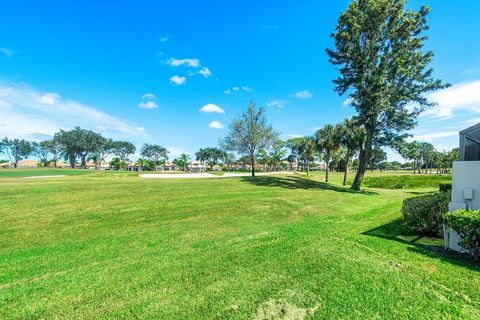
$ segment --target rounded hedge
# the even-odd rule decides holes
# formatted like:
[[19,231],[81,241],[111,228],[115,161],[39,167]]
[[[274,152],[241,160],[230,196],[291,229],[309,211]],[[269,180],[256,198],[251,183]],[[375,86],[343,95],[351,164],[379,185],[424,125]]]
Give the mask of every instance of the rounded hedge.
[[429,236],[442,236],[443,231],[442,230],[443,216],[448,210],[448,204],[450,201],[450,192],[438,192],[436,193],[407,199],[403,201],[402,212],[403,216],[410,230],[417,234]]

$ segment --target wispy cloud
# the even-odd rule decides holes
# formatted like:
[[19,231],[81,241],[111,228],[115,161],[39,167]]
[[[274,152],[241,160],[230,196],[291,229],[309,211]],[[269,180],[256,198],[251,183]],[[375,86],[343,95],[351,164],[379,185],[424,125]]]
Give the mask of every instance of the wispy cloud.
[[427,98],[431,101],[437,103],[436,106],[425,111],[422,115],[423,117],[446,118],[452,118],[457,111],[466,111],[474,113],[480,113],[480,80],[473,81],[457,84],[451,87],[434,92],[428,95]]
[[209,78],[211,76],[211,72],[207,67],[203,67],[198,73],[205,77],[205,78]]
[[100,132],[106,136],[116,139],[127,139],[137,142],[152,141],[145,129],[132,122],[124,120],[77,101],[62,98],[59,94],[42,92],[26,85],[0,83],[0,136],[7,136],[11,138],[26,138],[30,139],[41,136],[51,136],[60,129],[70,129],[76,126]]
[[224,127],[224,126],[221,122],[217,121],[213,121],[209,123],[209,128],[216,129],[223,129]]
[[431,142],[436,139],[450,137],[454,136],[458,136],[459,132],[457,131],[437,131],[435,132],[427,133],[416,135],[411,139],[420,141]]
[[282,134],[283,137],[287,139],[293,138],[297,138],[304,137],[304,135],[299,134],[295,134],[289,133],[291,134]]
[[173,84],[180,85],[184,84],[186,82],[186,78],[182,76],[175,75],[170,78],[170,80]]
[[212,113],[225,114],[225,113],[224,109],[219,106],[215,104],[210,103],[205,105],[200,109],[199,108],[199,112],[210,113]]
[[347,98],[347,99],[343,101],[342,106],[344,108],[345,108],[349,106],[350,106],[353,101],[353,99],[351,98]]
[[183,65],[186,66],[190,67],[197,68],[200,66],[200,60],[196,58],[192,58],[178,59],[171,57],[173,58],[171,58],[167,60],[167,64],[174,67],[183,66]]
[[292,96],[297,99],[309,99],[313,97],[312,93],[308,90],[304,90],[296,92],[292,95]]
[[166,146],[166,148],[169,152],[169,159],[173,160],[174,159],[178,157],[182,154],[184,153],[188,155],[192,155],[193,153],[185,149],[180,147],[170,146]]
[[158,104],[155,102],[156,98],[155,95],[151,94],[152,93],[147,93],[142,96],[142,100],[138,105],[138,107],[145,109],[154,109],[158,108]]
[[165,43],[169,41],[170,40],[170,36],[164,36],[162,37],[161,37],[157,40],[161,43]]
[[223,92],[223,93],[228,94],[230,94],[241,91],[248,92],[252,91],[253,89],[248,86],[234,86],[236,87],[232,87],[224,91]]
[[268,107],[280,108],[284,108],[286,104],[288,104],[291,102],[287,100],[273,100],[266,103],[267,108]]
[[2,54],[8,58],[12,58],[15,52],[12,50],[5,48],[0,48],[0,54]]

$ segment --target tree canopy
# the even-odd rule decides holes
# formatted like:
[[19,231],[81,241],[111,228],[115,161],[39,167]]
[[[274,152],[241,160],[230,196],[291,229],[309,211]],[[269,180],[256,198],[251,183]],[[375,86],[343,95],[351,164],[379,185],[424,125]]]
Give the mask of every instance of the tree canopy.
[[405,131],[415,127],[417,117],[420,112],[433,104],[427,100],[424,94],[430,91],[445,87],[441,81],[433,77],[433,70],[429,66],[434,53],[424,50],[424,45],[428,28],[426,17],[430,9],[423,5],[418,12],[404,8],[406,0],[354,0],[340,16],[332,37],[335,43],[335,48],[326,50],[331,62],[338,67],[340,75],[334,82],[338,93],[342,95],[348,92],[350,104],[357,112],[356,117],[365,130],[366,137],[364,145],[360,153],[360,163],[352,188],[359,189],[374,146],[392,145],[406,136]]
[[249,158],[251,167],[252,176],[255,176],[255,165],[259,150],[270,148],[278,139],[279,134],[267,122],[265,114],[265,109],[261,107],[257,109],[255,102],[251,101],[246,111],[238,118],[232,121],[230,125],[228,135],[220,142],[224,150],[236,152]]

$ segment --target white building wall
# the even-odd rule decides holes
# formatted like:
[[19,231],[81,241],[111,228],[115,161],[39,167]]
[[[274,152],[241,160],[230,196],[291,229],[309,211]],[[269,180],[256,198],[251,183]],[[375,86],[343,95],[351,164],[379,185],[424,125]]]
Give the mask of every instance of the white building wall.
[[[480,161],[455,161],[453,164],[452,191],[451,206],[458,204],[462,204],[466,206],[470,209],[480,209]],[[464,189],[473,189],[473,200],[464,200]]]
[[[455,161],[453,164],[452,191],[451,201],[449,205],[449,211],[453,212],[458,209],[480,209],[480,161]],[[452,230],[445,230],[445,247],[455,251],[464,252],[467,251],[458,245],[460,238],[457,233]],[[473,199],[467,201],[464,196],[465,189],[469,189],[473,190]]]

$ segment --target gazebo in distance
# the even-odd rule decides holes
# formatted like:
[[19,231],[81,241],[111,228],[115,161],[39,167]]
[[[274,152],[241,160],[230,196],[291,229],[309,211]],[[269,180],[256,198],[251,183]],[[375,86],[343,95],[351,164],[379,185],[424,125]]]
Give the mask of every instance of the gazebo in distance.
[[[452,212],[458,209],[480,209],[480,123],[459,132],[460,136],[459,148],[460,156],[460,160],[453,163],[452,188],[451,201],[449,204],[449,211]],[[465,253],[465,249],[458,245],[460,238],[456,232],[452,230],[445,230],[445,248]]]

